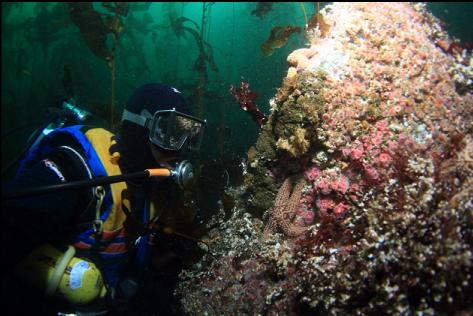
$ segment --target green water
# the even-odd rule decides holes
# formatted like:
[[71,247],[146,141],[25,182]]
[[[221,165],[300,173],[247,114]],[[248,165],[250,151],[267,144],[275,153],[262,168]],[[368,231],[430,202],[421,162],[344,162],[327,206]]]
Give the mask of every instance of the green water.
[[[242,112],[228,91],[231,84],[238,85],[242,77],[248,80],[252,89],[260,93],[257,102],[264,112],[268,112],[268,99],[273,96],[286,71],[285,57],[293,49],[303,46],[304,40],[300,35],[292,35],[286,46],[277,50],[271,57],[263,57],[259,47],[267,38],[272,26],[289,24],[303,26],[304,19],[298,3],[274,4],[272,10],[262,19],[250,13],[256,8],[256,3],[154,3],[145,11],[131,9],[126,17],[120,17],[124,25],[124,31],[119,34],[116,52],[116,95],[115,112],[120,113],[124,104],[134,88],[149,82],[162,82],[175,86],[185,94],[196,113],[197,103],[201,104],[203,116],[209,121],[204,151],[208,157],[218,158],[223,148],[241,154],[254,142],[258,128],[247,114]],[[12,137],[2,137],[2,145],[10,149],[2,152],[2,161],[8,161],[19,148],[19,140],[26,140],[33,127],[27,127],[12,134],[11,130],[34,121],[45,111],[54,97],[66,94],[63,82],[65,64],[70,68],[74,95],[78,104],[86,108],[108,111],[111,100],[111,74],[106,62],[94,55],[85,42],[79,28],[70,20],[67,3],[2,3],[2,121],[2,134]],[[197,23],[188,22],[183,25],[196,31],[201,35],[203,9],[206,8],[203,40],[210,45],[217,71],[212,70],[208,62],[200,72],[193,67],[200,52],[195,39],[191,33],[184,30],[179,38],[170,24],[170,17],[185,17]],[[99,3],[94,3],[94,9],[102,13],[110,13]],[[313,11],[313,4],[306,4],[307,15]],[[192,95],[203,93],[199,100]],[[107,45],[112,48],[110,35]]]
[[[212,2],[178,3],[152,3],[146,9],[143,2],[131,5],[128,14],[119,15],[106,8],[99,2],[94,2],[92,8],[103,16],[116,16],[124,26],[115,43],[115,99],[113,110],[118,118],[124,104],[134,89],[147,82],[161,82],[175,86],[183,92],[196,113],[207,119],[208,123],[202,154],[203,161],[239,161],[255,141],[259,129],[248,114],[242,111],[228,91],[231,85],[239,85],[242,78],[249,81],[251,89],[258,93],[257,103],[263,112],[269,113],[269,100],[275,93],[287,71],[286,57],[293,50],[305,46],[305,39],[299,34],[292,34],[285,46],[275,50],[271,56],[263,56],[260,46],[268,37],[272,28],[281,25],[305,26],[303,6],[308,19],[316,11],[317,3],[274,3],[262,17],[253,14],[259,3]],[[109,122],[112,99],[111,71],[105,60],[94,54],[77,25],[71,20],[68,3],[34,3],[2,3],[2,170],[18,155],[31,132],[38,126],[47,108],[59,97],[69,95],[74,97],[78,105],[90,110]],[[473,41],[471,22],[473,7],[471,3],[433,3],[428,5],[435,15],[443,20],[448,31],[466,43]],[[196,69],[196,61],[202,52],[213,57]],[[105,48],[111,50],[114,44],[112,36],[109,32]],[[187,19],[180,27],[170,23],[183,17]],[[204,50],[199,49],[196,33],[202,41]],[[318,3],[322,9],[325,3]]]

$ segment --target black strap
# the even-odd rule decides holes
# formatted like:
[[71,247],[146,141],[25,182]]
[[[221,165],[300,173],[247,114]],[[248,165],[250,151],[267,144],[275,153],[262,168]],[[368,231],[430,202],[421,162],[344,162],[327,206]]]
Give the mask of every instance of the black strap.
[[[75,148],[65,147],[67,146],[62,146],[56,148],[47,155],[47,158],[57,163],[64,175],[67,181],[75,181],[79,180],[90,179],[91,177],[88,170],[88,166],[84,165],[85,159],[81,160],[77,155],[78,153],[81,157],[85,156]],[[77,222],[80,223],[86,223],[95,220],[95,200],[93,190],[93,188],[85,188],[80,190],[81,200],[85,202],[81,206],[84,210],[79,214]],[[78,224],[80,226],[84,225]]]

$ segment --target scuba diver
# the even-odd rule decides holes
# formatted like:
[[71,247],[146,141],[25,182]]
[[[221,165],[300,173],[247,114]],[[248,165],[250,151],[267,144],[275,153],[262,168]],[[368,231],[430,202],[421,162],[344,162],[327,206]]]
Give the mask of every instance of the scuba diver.
[[[9,257],[7,280],[3,282],[2,290],[10,305],[16,305],[17,315],[29,309],[37,313],[73,313],[80,315],[119,314],[121,304],[125,304],[136,292],[148,268],[158,230],[174,230],[180,218],[188,223],[196,219],[196,206],[181,207],[179,212],[173,209],[179,201],[175,192],[186,187],[193,177],[192,166],[186,159],[200,149],[206,121],[193,116],[181,93],[173,87],[161,84],[152,83],[143,85],[132,94],[124,109],[118,135],[114,135],[106,129],[84,124],[90,114],[67,102],[62,103],[64,109],[54,122],[36,134],[18,167],[15,178],[2,187],[3,240]],[[32,284],[26,291],[22,284]]]

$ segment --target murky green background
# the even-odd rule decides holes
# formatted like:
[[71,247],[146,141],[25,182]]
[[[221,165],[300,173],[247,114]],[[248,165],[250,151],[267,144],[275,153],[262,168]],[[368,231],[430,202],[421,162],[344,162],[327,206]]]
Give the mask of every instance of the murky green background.
[[[258,128],[249,115],[241,110],[229,92],[230,84],[239,85],[242,78],[249,81],[251,89],[258,92],[257,102],[263,112],[269,113],[269,100],[275,93],[287,71],[286,57],[292,50],[305,46],[303,35],[292,34],[284,47],[275,50],[271,56],[263,56],[260,47],[267,39],[273,27],[283,25],[305,26],[302,5],[309,19],[318,6],[322,9],[326,3],[273,3],[266,14],[257,17],[257,2],[231,3],[196,2],[192,3],[152,3],[147,9],[144,2],[132,4],[127,15],[119,17],[123,24],[123,30],[118,36],[116,49],[115,98],[114,112],[119,115],[127,99],[134,89],[147,82],[161,82],[175,86],[185,94],[195,113],[199,113],[209,121],[201,161],[214,172],[211,176],[222,183],[228,180],[222,175],[226,169],[232,183],[238,182],[238,164],[256,139]],[[2,179],[10,176],[4,170],[18,155],[29,135],[40,124],[46,110],[56,99],[72,93],[78,105],[93,112],[109,122],[112,96],[111,72],[106,62],[92,53],[78,27],[71,21],[68,3],[2,3]],[[473,42],[472,23],[473,3],[431,3],[427,5],[445,24],[445,28],[464,43]],[[118,16],[98,2],[93,2],[93,9],[102,14]],[[197,68],[196,62],[203,51],[209,58]],[[106,47],[112,47],[113,39],[109,32]],[[199,49],[196,33],[203,42],[204,51]],[[187,18],[183,24],[174,23],[183,17]]]

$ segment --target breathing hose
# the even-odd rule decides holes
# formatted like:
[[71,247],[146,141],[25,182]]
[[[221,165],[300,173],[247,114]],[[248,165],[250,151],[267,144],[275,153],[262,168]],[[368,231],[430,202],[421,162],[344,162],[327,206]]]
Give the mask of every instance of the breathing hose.
[[2,193],[2,199],[5,200],[16,199],[28,196],[28,197],[57,192],[69,190],[74,190],[88,187],[92,187],[131,180],[134,179],[154,177],[172,177],[182,189],[186,188],[192,180],[194,176],[192,165],[187,161],[182,161],[173,169],[164,168],[148,169],[141,171],[121,175],[101,177],[90,179],[45,186],[21,189],[13,192]]

